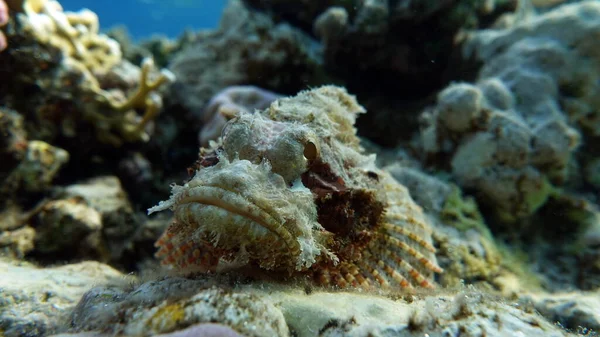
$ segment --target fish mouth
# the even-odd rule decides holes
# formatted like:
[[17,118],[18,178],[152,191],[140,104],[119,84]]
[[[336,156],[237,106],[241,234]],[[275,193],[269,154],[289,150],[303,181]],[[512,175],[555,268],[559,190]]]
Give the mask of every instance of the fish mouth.
[[291,249],[296,248],[298,244],[289,231],[268,211],[240,195],[238,192],[222,188],[224,187],[204,185],[191,188],[182,195],[177,202],[178,205],[193,204],[195,203],[219,208],[228,212],[251,220],[260,226],[278,237]]

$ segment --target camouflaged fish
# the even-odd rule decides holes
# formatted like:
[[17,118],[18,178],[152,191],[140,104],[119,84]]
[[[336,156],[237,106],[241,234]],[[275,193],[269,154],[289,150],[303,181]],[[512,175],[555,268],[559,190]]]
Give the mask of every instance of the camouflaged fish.
[[201,150],[195,174],[184,186],[173,185],[171,198],[149,209],[149,213],[170,209],[174,212],[173,222],[156,244],[162,263],[184,271],[214,272],[221,265],[234,262],[256,267],[281,275],[308,277],[318,284],[326,286],[349,287],[395,286],[400,287],[434,287],[433,275],[443,271],[437,264],[431,237],[432,230],[418,205],[411,198],[407,189],[374,165],[375,156],[363,155],[354,126],[356,115],[365,111],[343,88],[326,86],[275,101],[266,111],[241,114],[226,125],[220,142]]

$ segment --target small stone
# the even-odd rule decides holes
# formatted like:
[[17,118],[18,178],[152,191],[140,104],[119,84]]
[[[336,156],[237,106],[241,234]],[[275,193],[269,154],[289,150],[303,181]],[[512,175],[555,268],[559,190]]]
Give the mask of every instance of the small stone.
[[567,293],[557,294],[547,294],[531,295],[530,297],[537,311],[548,320],[552,322],[559,322],[564,328],[575,330],[583,328],[598,331],[600,330],[600,293],[596,292]]
[[114,282],[123,283],[123,275],[109,266],[95,262],[85,262],[52,268],[40,269],[30,264],[23,262],[12,262],[0,259],[0,268],[1,272],[0,283],[0,329],[5,337],[43,337],[58,332],[64,321],[83,293],[94,285],[108,284]]

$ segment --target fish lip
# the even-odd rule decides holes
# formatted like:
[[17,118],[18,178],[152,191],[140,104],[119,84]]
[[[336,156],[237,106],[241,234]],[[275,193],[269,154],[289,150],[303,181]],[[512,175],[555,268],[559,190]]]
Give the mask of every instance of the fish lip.
[[282,222],[269,211],[244,197],[239,192],[216,185],[199,185],[191,188],[181,195],[176,202],[177,206],[194,203],[220,208],[228,212],[248,219],[275,235],[280,239],[292,250],[295,246],[293,238],[290,232],[283,226]]

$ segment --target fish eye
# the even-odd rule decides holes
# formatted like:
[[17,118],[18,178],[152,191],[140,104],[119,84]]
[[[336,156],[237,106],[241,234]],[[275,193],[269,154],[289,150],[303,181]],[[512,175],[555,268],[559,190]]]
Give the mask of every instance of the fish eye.
[[378,181],[379,181],[379,177],[378,174],[372,171],[367,171],[367,176],[372,179]]
[[304,145],[304,149],[303,154],[306,159],[310,161],[316,160],[319,155],[319,150],[316,144],[310,141],[309,141]]

